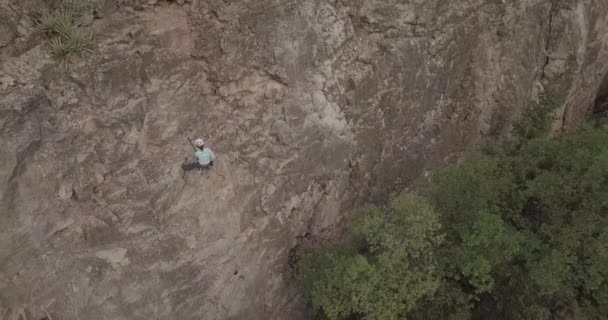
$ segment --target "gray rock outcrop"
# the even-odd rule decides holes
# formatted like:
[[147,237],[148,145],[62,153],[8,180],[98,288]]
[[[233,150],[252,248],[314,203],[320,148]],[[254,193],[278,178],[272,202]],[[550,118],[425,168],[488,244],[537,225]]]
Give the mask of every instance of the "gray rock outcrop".
[[[545,1],[459,0],[365,0],[337,1],[306,0],[178,1],[90,1],[88,24],[98,41],[95,53],[64,69],[50,59],[34,29],[17,32],[19,21],[26,21],[34,0],[18,3],[0,0],[0,13],[10,12],[13,20],[0,21],[0,319],[43,318],[47,313],[58,319],[294,319],[306,317],[288,269],[289,253],[301,237],[330,238],[353,207],[365,201],[379,201],[407,187],[473,145],[508,138],[512,122],[549,86],[561,94],[565,103],[555,112],[557,131],[570,131],[590,113],[608,71],[608,0]],[[192,154],[186,136],[203,135],[219,158],[210,173],[184,173],[179,166]]]

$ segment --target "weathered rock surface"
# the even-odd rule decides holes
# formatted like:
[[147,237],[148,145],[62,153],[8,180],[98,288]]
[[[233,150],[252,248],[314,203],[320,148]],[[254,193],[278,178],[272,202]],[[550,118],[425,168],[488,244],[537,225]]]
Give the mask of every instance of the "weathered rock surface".
[[[41,319],[46,311],[56,319],[288,319],[305,317],[290,279],[287,257],[301,236],[322,236],[332,231],[357,201],[384,199],[390,192],[401,189],[474,144],[505,137],[526,106],[550,85],[564,95],[565,103],[556,114],[558,130],[569,130],[591,112],[608,68],[608,1],[603,0],[551,1],[539,0],[383,1],[196,0],[171,3],[156,1],[90,1],[98,19],[89,21],[99,43],[94,55],[64,70],[47,58],[37,35],[23,31],[22,39],[2,34],[0,59],[0,318],[14,319],[29,312],[31,319]],[[216,167],[208,173],[183,173],[179,165],[192,153],[185,137],[203,134],[218,156]],[[27,18],[27,7],[36,1],[17,3],[0,1],[1,12],[13,12],[16,19],[0,29],[17,30],[16,22]]]

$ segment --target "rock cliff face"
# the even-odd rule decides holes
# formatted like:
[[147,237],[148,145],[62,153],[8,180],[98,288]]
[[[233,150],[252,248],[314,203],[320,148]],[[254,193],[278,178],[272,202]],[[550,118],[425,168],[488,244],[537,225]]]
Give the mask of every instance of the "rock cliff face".
[[[354,205],[363,201],[380,201],[458,155],[471,145],[508,138],[510,126],[547,86],[556,89],[566,101],[556,113],[556,130],[569,131],[608,96],[608,1],[488,0],[361,0],[339,1],[304,0],[180,1],[78,1],[98,41],[95,54],[64,69],[46,55],[39,35],[33,32],[32,12],[59,1],[0,1],[0,319],[42,319],[46,312],[55,319],[294,319],[306,317],[290,279],[288,254],[301,237],[328,237]],[[179,167],[192,151],[185,137],[202,134],[219,157],[214,170],[184,174]]]

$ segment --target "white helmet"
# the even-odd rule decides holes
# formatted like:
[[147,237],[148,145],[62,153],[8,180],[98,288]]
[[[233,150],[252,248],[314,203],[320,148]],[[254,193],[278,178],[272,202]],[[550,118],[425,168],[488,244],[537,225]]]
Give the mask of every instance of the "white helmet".
[[197,138],[194,142],[195,146],[199,147],[203,147],[204,145],[204,140],[201,138]]

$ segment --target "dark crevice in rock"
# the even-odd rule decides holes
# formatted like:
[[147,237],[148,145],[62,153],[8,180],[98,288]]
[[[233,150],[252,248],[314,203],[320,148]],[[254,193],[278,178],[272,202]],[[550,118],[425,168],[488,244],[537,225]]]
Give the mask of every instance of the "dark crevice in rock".
[[593,115],[596,117],[608,117],[608,73],[603,79],[601,83],[594,102],[593,111]]
[[549,64],[551,60],[550,53],[549,55],[551,41],[551,37],[553,32],[553,26],[552,26],[554,18],[556,11],[556,7],[552,1],[550,5],[548,21],[547,27],[546,40],[544,46],[545,60],[543,65],[541,69],[542,74],[541,75],[541,80],[545,79],[546,75],[546,69]]

